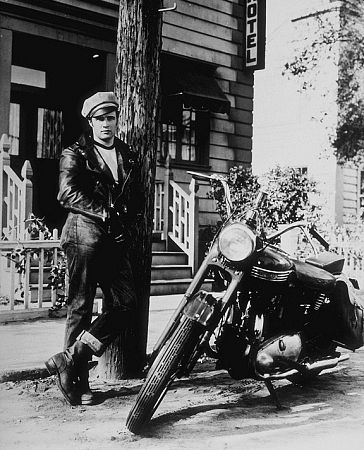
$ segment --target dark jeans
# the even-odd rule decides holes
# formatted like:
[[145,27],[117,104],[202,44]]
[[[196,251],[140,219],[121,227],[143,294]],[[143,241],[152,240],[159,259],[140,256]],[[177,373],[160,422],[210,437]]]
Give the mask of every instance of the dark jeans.
[[[65,348],[71,346],[82,331],[86,330],[106,347],[111,342],[127,326],[131,324],[136,306],[134,283],[127,251],[125,245],[116,243],[107,232],[106,226],[80,214],[69,213],[68,217],[62,232],[61,245],[66,254],[69,277],[69,286],[68,309],[65,336]],[[91,324],[93,304],[98,283],[104,294],[103,312]]]

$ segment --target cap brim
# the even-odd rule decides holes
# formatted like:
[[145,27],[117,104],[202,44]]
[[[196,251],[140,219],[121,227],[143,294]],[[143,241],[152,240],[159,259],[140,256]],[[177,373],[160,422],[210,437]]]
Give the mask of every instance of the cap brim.
[[96,108],[95,110],[90,113],[88,117],[92,118],[93,117],[97,117],[108,113],[112,111],[116,111],[118,108],[118,106],[114,103],[104,103],[100,108]]

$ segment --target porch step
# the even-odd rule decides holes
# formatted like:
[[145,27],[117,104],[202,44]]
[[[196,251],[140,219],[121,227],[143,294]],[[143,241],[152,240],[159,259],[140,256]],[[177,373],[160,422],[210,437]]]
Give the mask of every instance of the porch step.
[[[182,294],[186,291],[192,280],[192,278],[185,278],[187,279],[156,280],[152,280],[151,285],[151,295],[155,296],[156,295]],[[207,282],[203,283],[201,289],[208,291],[212,291],[212,287],[213,281],[208,280]]]
[[186,265],[187,263],[187,259],[188,259],[186,254],[182,252],[177,252],[157,251],[153,251],[152,256],[152,266],[163,265],[171,264],[172,265]]
[[156,252],[161,252],[166,251],[166,242],[163,240],[159,241],[153,241],[152,244],[152,249],[153,253]]
[[173,265],[158,265],[152,267],[151,276],[151,280],[157,280],[164,279],[162,280],[180,279],[184,279],[192,277],[192,271],[190,266],[186,265]]

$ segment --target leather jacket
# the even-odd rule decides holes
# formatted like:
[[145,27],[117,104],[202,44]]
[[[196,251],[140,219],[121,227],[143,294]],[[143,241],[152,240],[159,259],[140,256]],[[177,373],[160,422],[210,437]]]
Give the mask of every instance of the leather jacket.
[[73,212],[82,214],[99,221],[107,223],[115,212],[124,225],[134,223],[141,212],[143,196],[140,183],[136,183],[135,178],[137,170],[137,155],[127,144],[115,137],[115,144],[118,166],[119,183],[115,181],[109,168],[99,153],[95,148],[92,140],[82,136],[75,144],[63,150],[60,162],[60,168],[58,200],[63,207]]

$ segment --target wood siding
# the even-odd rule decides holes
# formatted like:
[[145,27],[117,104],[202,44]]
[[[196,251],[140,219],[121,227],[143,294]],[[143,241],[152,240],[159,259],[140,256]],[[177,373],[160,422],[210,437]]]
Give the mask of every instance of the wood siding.
[[[244,1],[240,0],[231,1],[215,0],[207,2],[203,0],[177,2],[177,11],[164,14],[163,37],[163,51],[217,65],[215,77],[220,87],[230,102],[231,108],[229,114],[222,114],[212,113],[209,154],[209,173],[215,173],[226,174],[230,168],[236,165],[246,165],[251,163],[253,108],[253,73],[243,72],[243,25]],[[215,223],[217,219],[214,202],[206,197],[209,188],[207,184],[199,189],[201,213],[200,222],[202,226]],[[189,179],[185,170],[173,168],[174,180],[187,190]]]
[[343,191],[343,211],[342,211],[344,222],[345,220],[345,216],[356,216],[358,211],[359,176],[360,172],[356,166],[347,164],[342,169]]

